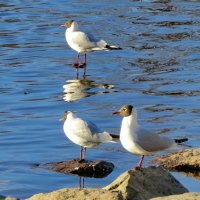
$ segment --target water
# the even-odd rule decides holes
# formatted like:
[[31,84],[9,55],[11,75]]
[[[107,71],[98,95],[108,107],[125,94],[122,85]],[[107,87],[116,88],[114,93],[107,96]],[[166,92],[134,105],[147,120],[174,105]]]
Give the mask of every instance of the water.
[[[0,57],[1,63],[0,67],[1,81],[0,90],[1,98],[0,125],[0,194],[25,198],[39,192],[46,192],[65,187],[78,187],[78,177],[61,174],[35,167],[36,163],[54,162],[77,158],[79,154],[79,148],[65,138],[59,118],[63,115],[65,110],[77,111],[79,116],[91,119],[101,128],[114,133],[119,133],[121,117],[114,117],[110,114],[125,104],[132,104],[136,106],[140,123],[156,132],[172,138],[189,137],[188,145],[199,147],[200,138],[199,133],[199,93],[200,21],[200,5],[198,1],[167,1],[155,1],[149,0],[141,1],[93,1],[89,0],[85,1],[34,1],[2,0],[0,6],[1,11],[0,36]],[[71,66],[76,56],[75,52],[67,47],[64,36],[64,30],[60,27],[69,18],[77,20],[82,28],[105,39],[111,43],[121,46],[124,50],[118,51],[93,53],[88,55],[87,76],[87,81],[76,81],[76,71]],[[88,151],[88,159],[103,159],[113,162],[116,166],[113,172],[107,177],[103,179],[85,179],[85,187],[102,187],[112,182],[118,175],[136,165],[139,158],[126,152],[119,144],[105,144]],[[191,191],[200,191],[199,181],[180,175],[175,174],[184,185]],[[153,157],[147,157],[144,164],[148,165],[148,161]],[[80,70],[80,80],[84,71]]]

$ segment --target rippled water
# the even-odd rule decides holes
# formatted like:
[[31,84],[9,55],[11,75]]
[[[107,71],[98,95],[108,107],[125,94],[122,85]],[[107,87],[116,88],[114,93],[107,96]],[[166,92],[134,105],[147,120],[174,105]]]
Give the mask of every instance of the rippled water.
[[[74,145],[65,138],[59,118],[63,115],[64,110],[70,110],[77,111],[79,116],[91,119],[100,127],[114,133],[119,133],[121,118],[111,116],[112,112],[125,104],[133,104],[137,107],[139,120],[141,124],[160,133],[172,138],[189,137],[188,145],[199,147],[200,138],[199,133],[199,99],[200,23],[200,2],[194,0],[188,1],[172,1],[168,0],[162,1],[145,0],[141,1],[126,1],[113,0],[93,1],[89,0],[83,1],[48,1],[2,0],[0,4],[0,36],[0,69],[1,79],[0,92],[1,96],[0,125],[0,194],[25,198],[35,193],[51,191],[62,187],[78,187],[78,178],[34,167],[38,163],[53,162],[77,158],[79,154],[79,147]],[[83,70],[80,70],[80,81],[76,80],[76,70],[70,66],[74,61],[76,53],[67,47],[64,36],[64,30],[60,26],[69,18],[77,20],[82,28],[112,43],[120,46],[124,49],[120,51],[92,53],[88,55],[87,76],[85,81],[82,80]],[[107,177],[103,179],[85,179],[85,187],[101,187],[111,182],[121,173],[129,169],[137,163],[139,158],[126,152],[119,144],[104,144],[92,150],[88,150],[88,159],[104,159],[115,164],[115,170]],[[200,184],[196,180],[174,173],[185,186],[191,191],[200,191]],[[143,164],[148,165],[149,156]]]

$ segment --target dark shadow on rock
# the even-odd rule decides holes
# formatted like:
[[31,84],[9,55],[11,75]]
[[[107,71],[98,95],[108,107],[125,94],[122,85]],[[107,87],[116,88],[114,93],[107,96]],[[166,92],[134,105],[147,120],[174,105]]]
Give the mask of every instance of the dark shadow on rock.
[[112,163],[100,160],[98,161],[91,161],[85,160],[81,161],[77,160],[71,160],[67,161],[63,161],[54,163],[50,163],[39,165],[39,167],[41,167],[54,171],[61,173],[69,174],[73,175],[77,175],[83,177],[88,177],[101,178],[105,177],[110,174],[113,170],[114,168],[114,164],[112,164]]

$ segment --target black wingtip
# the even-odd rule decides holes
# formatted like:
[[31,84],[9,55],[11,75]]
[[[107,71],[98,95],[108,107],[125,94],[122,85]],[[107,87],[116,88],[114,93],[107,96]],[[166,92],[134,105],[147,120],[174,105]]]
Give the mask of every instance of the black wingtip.
[[119,135],[111,134],[109,135],[114,139],[119,139]]
[[188,138],[183,138],[181,139],[174,139],[175,143],[180,144],[185,142],[188,141]]
[[106,48],[110,50],[121,50],[123,48],[119,47],[113,47],[107,44],[105,47]]

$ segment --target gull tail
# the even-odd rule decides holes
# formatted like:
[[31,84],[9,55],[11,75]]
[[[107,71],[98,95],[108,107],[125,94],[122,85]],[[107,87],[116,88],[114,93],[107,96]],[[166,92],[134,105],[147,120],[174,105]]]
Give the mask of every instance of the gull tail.
[[119,142],[120,137],[118,136],[120,135],[110,134],[111,138],[112,136],[112,141],[115,142]]
[[174,139],[175,143],[180,144],[185,142],[188,141],[188,138],[183,138],[181,139]]
[[105,48],[109,50],[121,50],[122,48],[117,46],[111,45],[106,44]]
[[96,141],[101,142],[115,142],[113,143],[118,142],[119,142],[119,136],[114,134],[111,134],[105,131],[105,132],[100,133],[95,135],[96,139]]
[[97,45],[98,46],[92,49],[94,50],[108,50],[106,51],[113,50],[118,50],[123,49],[117,46],[107,44],[107,42],[103,40],[101,40],[96,43]]

